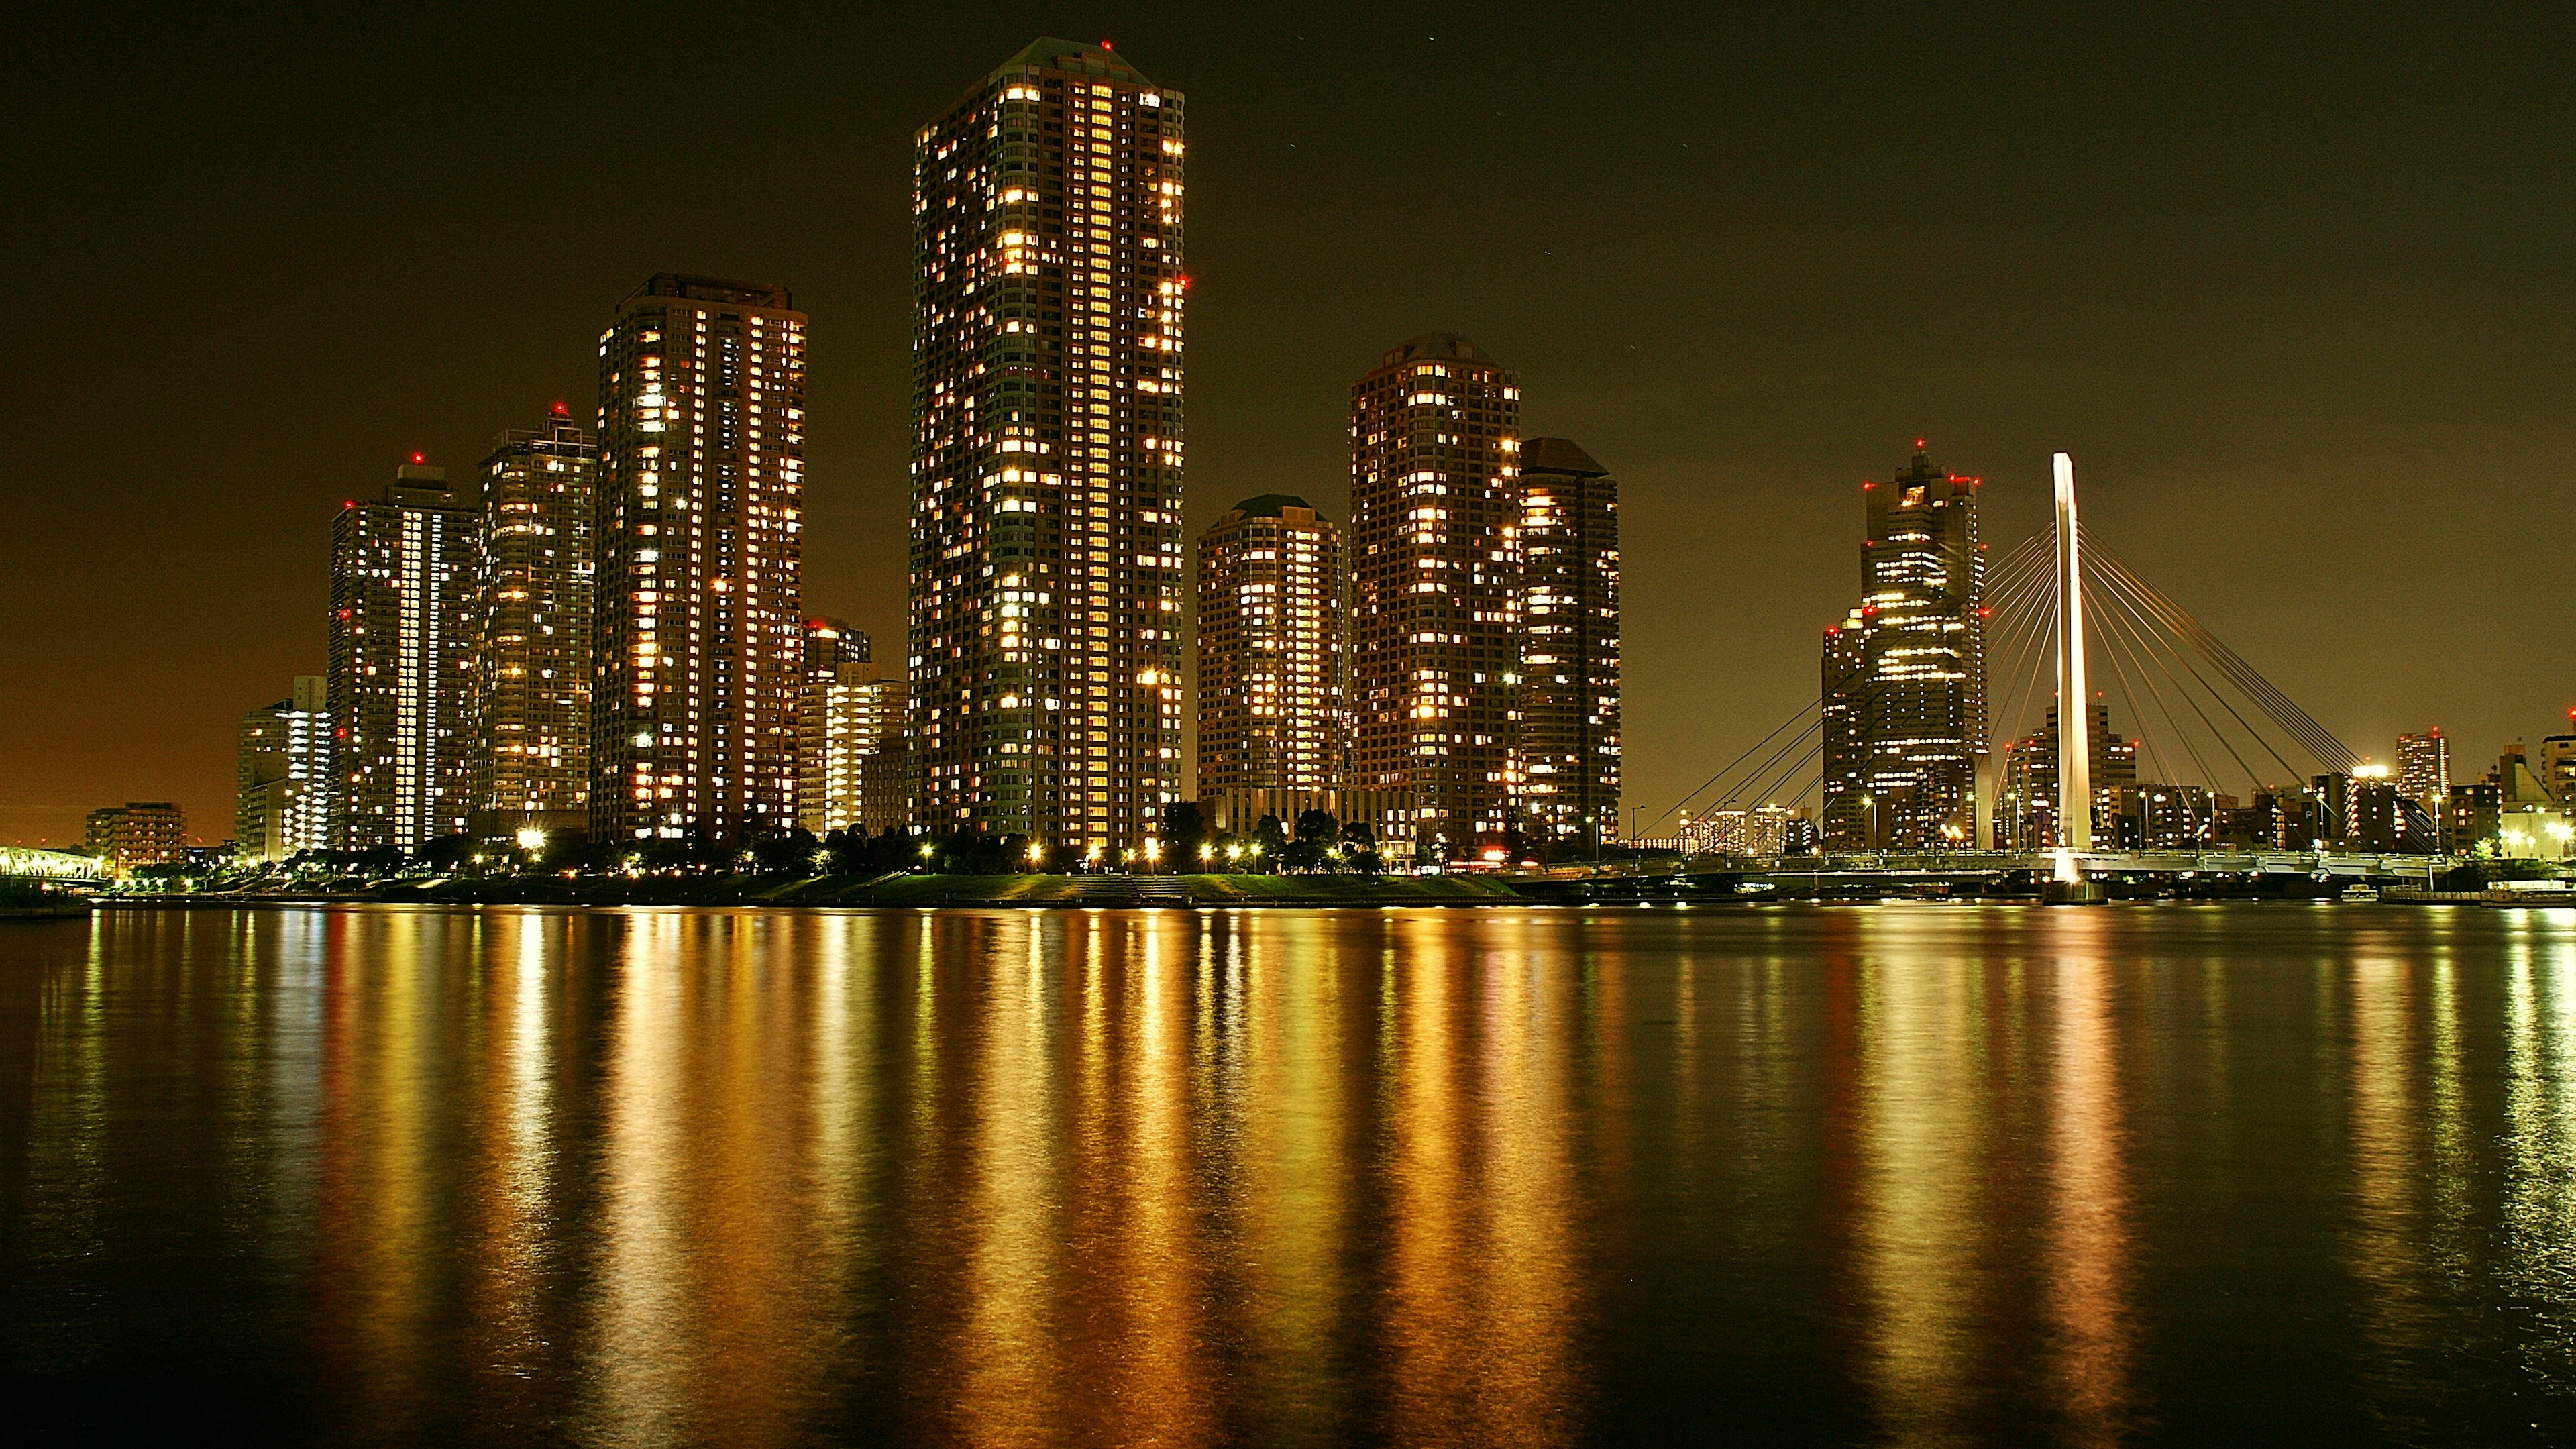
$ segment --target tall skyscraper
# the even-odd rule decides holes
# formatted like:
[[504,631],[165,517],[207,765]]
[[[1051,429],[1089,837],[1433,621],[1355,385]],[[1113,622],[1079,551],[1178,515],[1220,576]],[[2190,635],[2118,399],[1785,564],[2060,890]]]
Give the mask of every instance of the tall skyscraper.
[[1300,497],[1265,495],[1244,501],[1218,519],[1198,540],[1198,798],[1211,828],[1248,834],[1265,814],[1292,826],[1298,814],[1315,809],[1343,818],[1350,732],[1346,646],[1349,596],[1341,531]]
[[796,803],[795,744],[802,671],[801,553],[806,319],[783,287],[659,273],[624,299],[601,341],[590,816],[593,839],[605,842],[702,833],[720,842],[750,839],[791,829]]
[[481,645],[476,660],[478,727],[472,767],[473,832],[487,838],[508,837],[523,828],[587,829],[590,781],[589,740],[593,666],[593,515],[596,499],[596,444],[560,402],[540,428],[505,431],[482,466],[484,546],[480,596]]
[[[1910,465],[1888,482],[1864,484],[1866,533],[1862,557],[1863,588],[1858,622],[1827,638],[1827,654],[1857,649],[1859,676],[1848,689],[1856,716],[1836,758],[1836,741],[1827,738],[1826,835],[1832,847],[1914,849],[1966,845],[1974,836],[1976,772],[1987,745],[1984,654],[1984,549],[1977,526],[1977,480],[1934,468],[1919,443]],[[1825,705],[1836,703],[1829,676]]]
[[1615,479],[1581,447],[1563,438],[1531,438],[1519,450],[1522,653],[1518,680],[1520,818],[1523,830],[1558,845],[1596,846],[1619,835],[1621,688],[1618,491]]
[[332,730],[332,840],[340,849],[414,848],[433,838],[464,830],[476,727],[474,708],[475,650],[479,638],[480,516],[470,500],[449,490],[444,469],[424,464],[417,453],[377,501],[347,504],[333,522],[332,620],[327,698]]
[[936,833],[973,830],[1113,853],[1149,838],[1180,789],[1183,427],[1183,111],[1181,94],[1154,85],[1111,49],[1042,39],[1014,56],[916,136],[913,450],[909,650],[917,826]]
[[282,860],[306,849],[329,848],[330,721],[325,680],[320,676],[296,676],[287,699],[246,713],[240,722],[234,838],[241,857],[252,860]]
[[1354,705],[1357,717],[1354,784],[1389,801],[1384,818],[1372,822],[1388,845],[1436,857],[1468,854],[1480,839],[1507,829],[1518,784],[1514,762],[1514,679],[1521,665],[1517,379],[1469,340],[1436,332],[1397,345],[1351,389]]

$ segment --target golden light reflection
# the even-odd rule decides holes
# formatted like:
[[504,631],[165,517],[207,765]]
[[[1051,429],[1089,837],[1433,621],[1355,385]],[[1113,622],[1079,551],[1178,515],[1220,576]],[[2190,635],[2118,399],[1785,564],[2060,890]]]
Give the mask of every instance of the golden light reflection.
[[1977,1006],[1971,965],[1891,951],[1890,958],[1863,966],[1858,996],[1857,1121],[1859,1136],[1855,1271],[1871,1306],[1863,1327],[1865,1375],[1887,1433],[1902,1443],[1939,1443],[1968,1437],[1975,1379],[1977,1293],[1981,1285],[1983,1154],[1989,1119],[1975,1108],[1981,1094]]
[[2132,1308],[2131,1192],[2123,1154],[2127,1132],[2122,1105],[2114,1013],[2117,967],[2096,919],[2074,914],[2063,921],[2054,978],[2053,1171],[2044,1275],[2047,1310],[2055,1328],[2055,1372],[2067,1443],[2118,1443],[2134,1431],[2132,1376],[2136,1330]]

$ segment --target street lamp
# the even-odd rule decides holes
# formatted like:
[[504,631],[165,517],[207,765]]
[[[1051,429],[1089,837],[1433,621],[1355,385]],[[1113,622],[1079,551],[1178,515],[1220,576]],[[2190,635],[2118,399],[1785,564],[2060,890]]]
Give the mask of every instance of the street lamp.
[[1159,839],[1148,836],[1143,845],[1143,853],[1149,865],[1158,864],[1160,855],[1161,847]]
[[1026,851],[1027,857],[1033,866],[1041,865],[1045,858],[1045,852],[1043,844],[1039,840],[1032,839],[1029,843]]
[[520,849],[533,853],[543,849],[547,840],[547,832],[541,828],[532,825],[520,828],[516,833],[515,840]]

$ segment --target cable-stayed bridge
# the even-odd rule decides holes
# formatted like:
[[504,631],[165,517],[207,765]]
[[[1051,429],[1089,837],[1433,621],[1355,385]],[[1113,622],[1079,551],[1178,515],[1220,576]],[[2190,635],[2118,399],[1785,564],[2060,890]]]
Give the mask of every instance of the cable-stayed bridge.
[[[2081,899],[2080,881],[2108,874],[2348,877],[2424,881],[2436,831],[2424,804],[2407,798],[2252,664],[2107,547],[2080,520],[2070,458],[2056,454],[2053,520],[1991,564],[1983,579],[1982,706],[1987,737],[1976,742],[1974,826],[1949,826],[1929,851],[1845,850],[1814,866],[1782,860],[1779,875],[1817,880],[1838,870],[1942,880],[2038,871]],[[1836,695],[1830,654],[1822,692],[1636,834],[1649,838],[1668,828],[1714,841],[1710,822],[1724,821],[1729,839],[1754,838],[1771,849],[1722,847],[1746,857],[1777,853],[1754,819],[1767,805],[1775,828],[1792,808],[1823,796],[1830,699]],[[2366,832],[2353,830],[2355,808],[2371,811]],[[2356,838],[2371,842],[2369,851],[2334,848]]]

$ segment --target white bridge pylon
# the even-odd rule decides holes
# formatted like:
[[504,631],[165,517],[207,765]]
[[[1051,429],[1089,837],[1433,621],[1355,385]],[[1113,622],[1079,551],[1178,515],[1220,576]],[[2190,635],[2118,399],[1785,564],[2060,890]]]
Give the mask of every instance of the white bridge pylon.
[[2055,855],[2056,878],[2069,882],[2082,877],[2075,853],[2092,850],[2088,690],[2084,646],[2080,533],[2071,456],[2059,451],[2053,457],[2057,558],[2058,732],[2059,820],[2063,846]]

